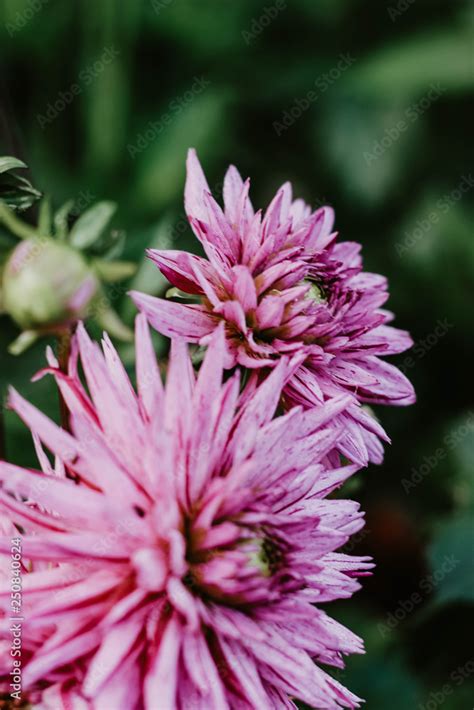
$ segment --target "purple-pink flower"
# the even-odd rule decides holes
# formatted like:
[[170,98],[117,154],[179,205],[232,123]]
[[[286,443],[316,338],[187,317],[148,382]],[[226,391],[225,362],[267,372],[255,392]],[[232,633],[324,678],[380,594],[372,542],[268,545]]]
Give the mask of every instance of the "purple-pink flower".
[[[165,388],[162,383],[144,316],[139,315],[136,324],[137,395],[108,337],[101,350],[79,325],[67,374],[61,371],[51,351],[47,370],[54,375],[70,413],[71,433],[60,428],[13,390],[9,404],[32,430],[42,470],[29,470],[0,461],[0,509],[21,531],[23,555],[33,566],[23,579],[23,602],[29,606],[23,634],[32,641],[23,673],[23,691],[41,696],[44,708],[155,710],[295,707],[291,697],[319,708],[357,707],[358,699],[320,668],[320,664],[342,667],[344,654],[362,652],[362,640],[328,616],[320,606],[335,599],[349,597],[360,587],[356,577],[371,569],[370,560],[336,552],[364,523],[356,502],[326,497],[358,468],[354,465],[330,469],[320,464],[345,433],[339,416],[355,403],[350,395],[335,396],[320,407],[306,410],[298,406],[274,418],[284,387],[300,366],[305,353],[283,354],[266,379],[241,391],[239,370],[223,378],[228,351],[223,326],[214,329],[204,361],[196,377],[185,343],[174,340]],[[0,578],[0,607],[8,614],[9,581]],[[9,554],[11,534],[0,536],[0,556]],[[57,458],[53,467],[47,450]],[[82,368],[87,389],[78,375]]]
[[380,439],[389,440],[383,429],[369,412],[356,406],[356,401],[368,404],[408,405],[416,400],[412,385],[400,371],[380,357],[402,352],[413,343],[408,333],[388,325],[393,315],[382,308],[388,297],[385,277],[363,271],[359,243],[337,241],[337,233],[333,231],[334,214],[330,207],[323,207],[314,212],[300,199],[294,200],[289,182],[282,186],[264,214],[254,211],[248,196],[249,180],[243,182],[235,167],[228,168],[224,183],[224,211],[212,196],[195,152],[191,150],[188,156],[188,171],[185,194],[185,207],[190,223],[204,250],[207,258],[180,251],[149,250],[149,256],[173,285],[195,299],[198,303],[179,303],[134,292],[132,298],[155,328],[169,337],[183,336],[188,342],[204,345],[221,322],[225,324],[226,346],[226,367],[240,366],[265,372],[276,365],[282,356],[304,352],[304,360],[283,391],[286,405],[297,403],[306,407],[319,406],[343,392],[352,394],[354,403],[342,416],[347,431],[338,444],[339,452],[359,464],[383,461],[383,449]]

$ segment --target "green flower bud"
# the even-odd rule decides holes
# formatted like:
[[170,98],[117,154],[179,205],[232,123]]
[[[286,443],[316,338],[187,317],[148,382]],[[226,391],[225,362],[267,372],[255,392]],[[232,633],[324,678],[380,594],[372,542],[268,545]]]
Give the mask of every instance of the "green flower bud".
[[23,330],[34,330],[49,331],[57,329],[71,321],[85,317],[89,306],[99,290],[99,281],[93,270],[88,265],[81,253],[67,245],[45,237],[37,237],[25,240],[16,247],[6,263],[3,275],[3,308]]

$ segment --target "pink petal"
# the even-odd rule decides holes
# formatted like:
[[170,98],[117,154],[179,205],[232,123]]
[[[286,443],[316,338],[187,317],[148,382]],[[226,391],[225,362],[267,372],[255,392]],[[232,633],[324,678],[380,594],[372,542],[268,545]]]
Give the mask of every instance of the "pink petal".
[[213,331],[216,325],[216,318],[209,314],[204,306],[196,305],[179,304],[154,297],[134,291],[130,293],[132,299],[140,311],[144,313],[152,326],[157,330],[168,337],[183,337],[189,342],[199,343],[200,339]]

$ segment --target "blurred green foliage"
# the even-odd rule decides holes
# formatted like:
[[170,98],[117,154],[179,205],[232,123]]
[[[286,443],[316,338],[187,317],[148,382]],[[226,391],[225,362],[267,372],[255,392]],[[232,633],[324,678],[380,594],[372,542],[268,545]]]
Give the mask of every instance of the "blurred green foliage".
[[[412,331],[417,347],[397,360],[417,386],[418,404],[410,409],[377,412],[394,440],[383,466],[359,473],[355,493],[368,513],[367,532],[352,551],[375,555],[378,569],[358,597],[333,608],[367,639],[368,656],[348,660],[348,668],[337,676],[367,700],[367,710],[434,707],[458,710],[472,708],[474,669],[469,629],[473,621],[473,517],[474,452],[473,333],[474,253],[469,106],[472,96],[473,13],[470,2],[435,0],[265,0],[98,0],[91,2],[48,0],[3,0],[0,12],[1,92],[0,155],[15,155],[31,167],[31,173],[19,172],[59,205],[72,197],[82,211],[97,200],[111,200],[119,205],[113,223],[126,234],[124,257],[140,264],[132,286],[157,294],[166,290],[165,280],[142,257],[149,245],[197,249],[182,214],[185,153],[195,145],[216,193],[230,161],[252,179],[253,203],[264,206],[282,181],[291,180],[297,193],[313,204],[329,202],[336,208],[337,226],[343,238],[363,242],[367,269],[388,274],[391,284],[391,302],[397,324]],[[57,407],[56,393],[47,379],[31,387],[27,382],[43,360],[43,343],[16,360],[6,354],[6,344],[15,337],[15,327],[5,318],[1,320],[0,369],[2,392],[9,381],[53,414]],[[25,464],[33,460],[27,433],[15,418],[7,414],[9,457]],[[130,325],[134,311],[122,287],[110,295]],[[439,569],[450,556],[459,561],[443,576]],[[122,354],[131,366],[134,350],[123,345]],[[166,343],[157,337],[157,351],[166,354]]]

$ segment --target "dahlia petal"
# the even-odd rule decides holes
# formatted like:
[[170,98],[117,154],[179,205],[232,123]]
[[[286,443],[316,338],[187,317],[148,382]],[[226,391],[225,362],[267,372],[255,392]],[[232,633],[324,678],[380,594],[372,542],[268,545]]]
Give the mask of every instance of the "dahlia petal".
[[83,693],[89,698],[93,698],[110,677],[124,662],[140,634],[142,630],[142,624],[140,620],[136,620],[132,618],[117,625],[111,629],[109,633],[102,642],[99,649],[92,659],[88,667],[87,673],[82,686]]
[[243,204],[241,200],[244,189],[244,182],[235,166],[231,165],[227,171],[224,179],[223,194],[225,209],[225,215],[231,224],[238,224],[242,213],[248,222],[253,218],[253,208],[246,194],[245,193]]
[[126,373],[109,341],[109,346],[105,345],[106,356],[103,355],[98,345],[91,341],[82,323],[80,322],[76,331],[84,374],[102,427],[107,437],[114,441],[114,447],[118,454],[131,464],[139,464],[140,458],[137,450],[129,446],[130,436],[136,441],[140,441],[142,428],[137,402]]
[[251,707],[257,708],[259,707],[263,708],[268,706],[268,697],[251,656],[239,643],[228,640],[220,639],[220,647],[223,652],[228,665],[235,676],[239,685],[239,691],[245,696]]
[[235,300],[221,302],[214,310],[222,316],[222,317],[233,325],[242,333],[246,333],[247,327],[245,313],[240,302]]
[[404,406],[414,403],[416,399],[413,386],[405,375],[393,365],[381,360],[375,356],[368,356],[362,359],[353,359],[357,364],[377,380],[376,384],[361,387],[362,392],[361,397],[362,401],[399,406]]
[[187,490],[191,502],[195,500],[201,492],[212,469],[208,466],[212,461],[209,454],[213,446],[213,432],[219,410],[219,396],[221,387],[226,350],[223,324],[221,324],[213,336],[200,370],[193,396],[197,426],[194,426],[191,435],[189,457],[193,464],[193,470],[187,481]]
[[72,462],[78,454],[78,447],[77,443],[71,435],[59,427],[37,409],[28,402],[14,389],[10,387],[9,394],[8,405],[39,438],[52,452],[60,456],[61,459],[68,463]]
[[208,218],[210,230],[208,234],[216,248],[223,252],[222,257],[230,264],[238,261],[240,249],[240,241],[239,236],[235,228],[236,223],[227,219],[222,210],[210,193],[204,193],[204,201],[207,207],[208,213]]
[[[87,529],[92,516],[97,522],[97,527],[101,530],[108,530],[113,524],[113,516],[116,512],[117,508],[102,495],[83,486],[78,486],[68,480],[63,480],[46,476],[36,471],[26,470],[12,464],[0,461],[0,479],[4,484],[4,490],[35,502],[45,508],[56,511],[67,519],[68,525],[81,530]],[[123,515],[124,510],[119,508]]]
[[168,568],[166,556],[163,551],[158,548],[153,547],[145,548],[143,547],[132,554],[132,562],[137,575],[137,579],[140,587],[148,591],[159,592],[163,590],[168,576]]
[[159,646],[156,651],[146,675],[144,685],[144,700],[145,710],[154,710],[158,707],[165,708],[174,708],[178,681],[178,661],[181,645],[181,625],[176,615],[173,615],[165,626]]
[[203,270],[208,266],[208,262],[198,256],[186,252],[174,250],[163,250],[147,249],[147,255],[158,267],[171,284],[187,293],[199,295],[203,291],[196,282],[192,264],[198,263]]
[[56,684],[47,688],[42,692],[40,704],[36,704],[37,710],[90,710],[90,705],[87,700],[80,696],[74,689],[68,688],[58,682]]
[[99,427],[91,425],[90,420],[79,415],[73,415],[71,419],[71,427],[76,437],[88,445],[80,445],[80,455],[74,463],[74,471],[81,481],[86,483],[92,487],[99,488],[113,496],[116,503],[123,505],[125,510],[133,505],[143,506],[148,501],[143,486],[145,482],[142,475],[133,479],[130,473],[130,469],[125,465],[123,460],[125,457],[115,442],[113,450],[108,442],[107,438]]
[[162,404],[164,395],[162,382],[146,318],[144,314],[139,314],[136,319],[136,363],[137,383],[139,395],[145,411],[149,418],[156,416]]
[[271,235],[277,230],[284,218],[283,211],[284,206],[289,207],[288,200],[291,200],[291,190],[289,190],[289,184],[285,183],[278,191],[267,209],[265,216],[262,223],[262,227],[263,239],[271,238]]
[[140,414],[137,398],[127,373],[107,333],[104,333],[102,344],[106,366],[110,374],[110,378],[113,383],[114,388],[118,393],[123,407],[127,409],[127,415],[133,419],[135,426],[139,426]]
[[242,460],[253,446],[258,429],[268,422],[272,418],[278,404],[283,383],[288,374],[288,360],[282,360],[259,388],[256,394],[247,401],[244,407],[239,421],[236,427],[231,441],[238,460]]
[[257,306],[257,297],[254,280],[248,268],[244,266],[235,266],[232,268],[233,286],[233,294],[235,299],[242,304],[243,310],[246,312],[254,310]]
[[215,318],[207,312],[204,306],[196,305],[179,304],[137,292],[130,292],[132,299],[139,310],[144,313],[151,325],[157,330],[168,337],[183,337],[189,342],[199,343],[200,339],[213,331],[216,324]]
[[[122,663],[112,676],[101,688],[99,692],[94,699],[94,706],[98,708],[127,708],[127,710],[139,710],[143,707],[141,699],[141,687],[142,675],[138,664],[132,656],[127,658],[125,663]],[[89,706],[86,710],[90,710]],[[70,710],[66,708],[63,710]]]
[[48,653],[40,653],[33,658],[26,666],[23,672],[23,678],[24,688],[47,676],[49,672],[59,666],[74,662],[77,658],[94,649],[100,641],[100,634],[98,629],[93,629],[74,638]]
[[407,331],[400,330],[389,326],[381,325],[364,334],[359,337],[351,340],[348,350],[356,352],[364,351],[369,352],[375,355],[387,355],[398,354],[413,346],[413,340]]
[[62,520],[40,512],[31,506],[17,500],[0,489],[0,508],[5,511],[16,521],[26,524],[30,530],[36,530],[41,529],[61,531],[68,529],[67,524]]
[[187,173],[185,189],[185,211],[188,216],[193,216],[205,221],[207,217],[207,212],[204,206],[203,197],[203,192],[211,192],[199,161],[195,150],[191,148],[188,152],[186,165],[187,167]]
[[262,299],[256,310],[256,320],[260,331],[269,328],[278,327],[281,323],[284,312],[285,305],[280,296],[272,295],[268,295]]
[[192,632],[188,631],[183,634],[182,643],[183,662],[192,682],[203,695],[207,695],[209,688],[209,684],[205,672],[205,667],[203,663],[201,654],[203,642],[202,636],[200,632]]
[[182,407],[182,402],[191,401],[195,383],[195,376],[187,347],[185,343],[182,339],[172,339],[167,379],[166,398],[165,427],[169,427],[170,431],[174,428],[180,432],[182,436],[187,435],[190,419],[188,409]]
[[329,206],[325,206],[316,211],[314,217],[314,222],[310,232],[307,237],[305,246],[309,250],[314,250],[321,251],[327,247],[329,243],[333,240],[335,236],[332,232],[335,218],[333,209]]

